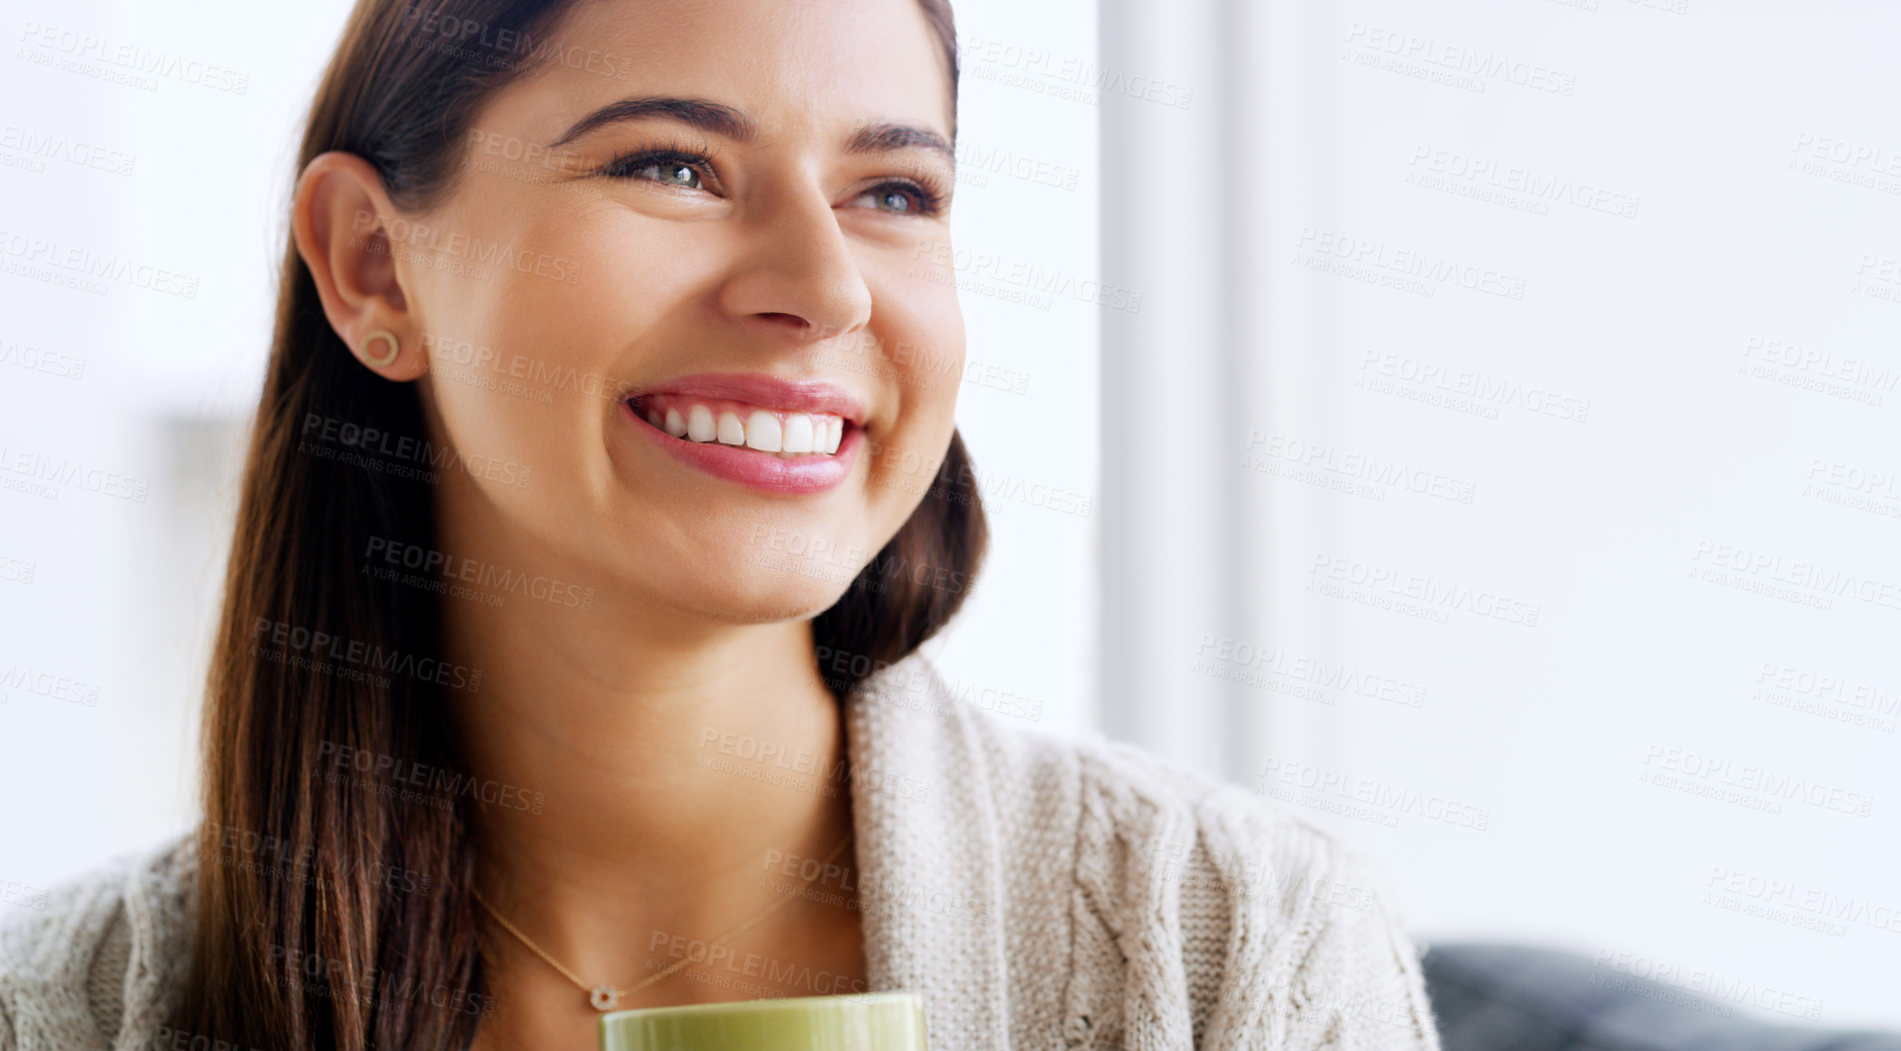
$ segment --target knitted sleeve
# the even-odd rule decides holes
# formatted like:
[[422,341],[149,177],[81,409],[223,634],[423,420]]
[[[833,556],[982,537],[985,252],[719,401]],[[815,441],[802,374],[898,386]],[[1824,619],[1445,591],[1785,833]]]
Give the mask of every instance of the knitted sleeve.
[[84,1051],[109,1045],[91,998],[96,952],[122,909],[123,866],[117,861],[53,887],[39,909],[10,917],[0,936],[0,1014],[5,1016],[3,1049],[24,1051]]
[[183,950],[189,885],[190,839],[181,837],[153,852],[123,855],[50,889],[43,908],[12,917],[0,935],[0,1051],[83,1051],[150,1046],[188,963]]
[[1245,791],[1227,786],[1212,789],[1197,799],[1195,825],[1202,848],[1191,855],[1182,884],[1183,909],[1213,896],[1223,899],[1227,928],[1212,1007],[1198,1008],[1196,1049],[1210,1051],[1440,1051],[1419,963],[1378,867],[1322,830]]
[[1216,779],[1182,770],[1118,742],[1084,748],[1074,967],[1067,1006],[1068,1047],[1156,1051],[1440,1051],[1418,959],[1379,867],[1333,837],[1268,800]]
[[1308,889],[1314,934],[1292,970],[1285,1046],[1290,1049],[1378,1049],[1382,1051],[1438,1051],[1439,1043],[1417,954],[1392,903],[1392,896],[1376,867],[1343,850],[1336,850],[1331,873],[1316,878]]

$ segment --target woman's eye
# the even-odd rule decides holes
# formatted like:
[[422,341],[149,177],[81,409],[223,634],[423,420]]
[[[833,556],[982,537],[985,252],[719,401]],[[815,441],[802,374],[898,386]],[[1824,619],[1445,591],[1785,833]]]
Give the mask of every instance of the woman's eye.
[[657,158],[649,155],[644,157],[636,156],[609,166],[606,173],[618,178],[629,178],[655,182],[667,186],[696,190],[705,188],[697,163],[677,158],[667,157]]
[[874,188],[861,195],[856,201],[869,203],[872,208],[896,214],[918,214],[929,210],[929,202],[917,188],[895,183],[889,183]]
[[634,172],[640,177],[647,178],[669,185],[693,189],[702,188],[698,172],[692,166],[677,162],[664,162],[641,167]]

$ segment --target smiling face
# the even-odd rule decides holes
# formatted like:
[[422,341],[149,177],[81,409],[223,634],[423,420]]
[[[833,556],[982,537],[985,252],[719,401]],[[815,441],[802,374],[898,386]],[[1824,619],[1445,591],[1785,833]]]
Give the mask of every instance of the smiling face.
[[404,274],[411,322],[430,363],[420,381],[432,439],[455,450],[471,470],[440,472],[439,509],[447,542],[536,563],[508,568],[534,573],[555,571],[681,612],[745,623],[810,616],[827,608],[916,508],[949,444],[964,353],[963,325],[947,263],[953,115],[947,59],[917,0],[641,2],[579,3],[544,36],[547,62],[493,94],[474,118],[459,181],[435,209],[388,225],[392,262]]

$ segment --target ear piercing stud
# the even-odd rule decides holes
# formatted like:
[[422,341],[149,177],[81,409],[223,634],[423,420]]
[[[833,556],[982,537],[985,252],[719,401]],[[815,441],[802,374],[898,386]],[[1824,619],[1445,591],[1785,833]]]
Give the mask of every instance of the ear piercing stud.
[[[400,350],[399,341],[393,333],[383,328],[370,333],[364,340],[361,349],[363,360],[368,364],[375,367],[386,367],[396,359]],[[388,343],[388,353],[380,358],[370,356],[369,347],[380,338]]]

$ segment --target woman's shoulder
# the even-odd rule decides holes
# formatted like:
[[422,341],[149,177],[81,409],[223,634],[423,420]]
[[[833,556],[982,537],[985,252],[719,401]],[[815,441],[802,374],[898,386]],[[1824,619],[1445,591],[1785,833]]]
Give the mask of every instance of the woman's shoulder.
[[1068,995],[1073,1017],[1116,1017],[1123,1003],[1181,1004],[1183,1038],[1220,1047],[1258,1028],[1283,1034],[1283,1046],[1338,1046],[1423,1049],[1438,1047],[1418,957],[1384,873],[1370,858],[1269,797],[1097,733],[1063,733],[960,701],[953,685],[944,691],[957,715],[945,717],[983,758],[989,806],[1006,833],[1005,881],[1046,895],[1054,858],[1071,874],[1070,940],[1077,962]]
[[28,908],[14,909],[0,926],[0,1051],[31,1051],[116,1045],[122,1032],[157,1031],[167,1017],[188,965],[187,938],[196,862],[191,835],[179,835],[154,848],[118,856],[48,890]]
[[1141,954],[1150,942],[1166,946],[1167,966],[1181,966],[1194,1045],[1226,1046],[1230,1039],[1206,1032],[1216,1026],[1229,1034],[1280,1031],[1287,1047],[1337,1046],[1424,1049],[1438,1046],[1418,955],[1384,872],[1371,858],[1273,800],[1217,777],[1183,767],[1126,743],[1088,734],[1062,743],[1041,735],[1044,755],[1076,764],[1080,793],[1076,873],[1086,901],[1120,955]]
[[1364,912],[1378,905],[1390,909],[1393,895],[1378,863],[1286,806],[1217,775],[1192,769],[1131,744],[1091,732],[1067,734],[1047,729],[1016,725],[981,712],[969,717],[990,744],[989,754],[1019,768],[1007,781],[1016,790],[1074,793],[1080,865],[1144,870],[1183,889],[1188,897],[1211,884],[1262,902],[1289,919],[1307,915],[1317,897]]
[[[1063,732],[967,704],[953,722],[962,723],[986,761],[992,793],[1000,797],[1001,809],[1037,813],[1077,810],[1076,833],[1095,850],[1115,854],[1119,864],[1138,863],[1189,877],[1219,875],[1250,885],[1266,882],[1281,908],[1294,909],[1302,885],[1296,877],[1368,880],[1361,898],[1385,894],[1377,864],[1285,805],[1214,774],[1194,769],[1096,731]],[[927,673],[942,681],[935,666]]]

